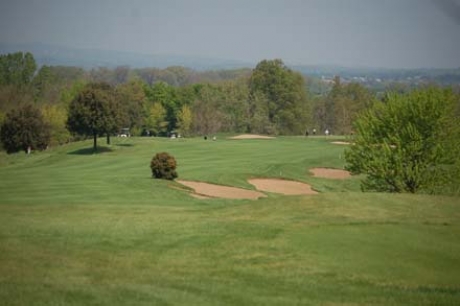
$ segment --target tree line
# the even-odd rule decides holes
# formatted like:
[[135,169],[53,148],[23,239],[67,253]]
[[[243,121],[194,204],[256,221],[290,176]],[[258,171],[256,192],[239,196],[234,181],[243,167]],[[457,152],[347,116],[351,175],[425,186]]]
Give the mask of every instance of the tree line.
[[241,133],[246,132],[279,135],[303,135],[314,130],[323,133],[326,129],[336,135],[351,135],[354,131],[353,124],[359,113],[368,108],[378,99],[371,91],[357,83],[343,83],[339,76],[317,95],[310,90],[319,84],[288,68],[280,59],[260,61],[254,69],[245,69],[198,72],[182,67],[130,69],[124,65],[113,69],[99,68],[87,71],[77,67],[45,66],[38,68],[32,54],[18,52],[0,56],[0,124],[4,121],[8,113],[22,105],[31,105],[39,109],[50,135],[49,146],[95,136],[78,128],[73,129],[68,116],[75,111],[71,104],[85,91],[106,91],[109,98],[113,126],[97,133],[113,135],[122,128],[129,128],[132,135],[166,136],[172,132],[186,136],[211,134],[221,132]]
[[24,105],[38,108],[45,124],[49,128],[50,146],[88,137],[88,133],[81,128],[76,129],[73,118],[68,117],[75,113],[73,102],[79,99],[83,104],[81,96],[89,91],[96,92],[100,98],[105,91],[105,100],[113,101],[107,104],[113,118],[113,127],[104,128],[104,133],[115,134],[120,128],[130,128],[132,135],[145,135],[164,136],[172,132],[178,132],[185,136],[210,134],[220,132],[247,132],[277,134],[303,134],[306,128],[312,125],[310,113],[311,105],[303,77],[285,66],[281,60],[263,61],[253,70],[243,69],[227,71],[193,72],[183,67],[171,67],[163,70],[146,68],[132,70],[127,67],[120,67],[113,69],[100,68],[87,71],[77,67],[43,66],[38,69],[32,54],[19,52],[0,56],[0,119],[3,123],[7,114]]

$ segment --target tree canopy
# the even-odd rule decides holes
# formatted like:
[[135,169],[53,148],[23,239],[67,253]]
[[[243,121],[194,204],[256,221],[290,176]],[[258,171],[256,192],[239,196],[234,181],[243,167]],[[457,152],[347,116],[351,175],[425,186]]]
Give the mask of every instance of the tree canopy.
[[310,107],[305,87],[305,82],[301,74],[297,73],[286,67],[279,58],[274,60],[264,60],[258,63],[251,76],[249,83],[250,92],[252,97],[263,95],[264,98],[253,101],[254,105],[263,101],[267,105],[255,105],[254,109],[265,110],[268,123],[272,126],[266,130],[273,130],[277,133],[284,134],[303,134],[308,126],[311,124],[310,115]]
[[28,84],[31,82],[37,67],[35,60],[32,54],[28,52],[25,53],[21,52],[12,53],[3,55],[0,55],[0,85],[9,84],[19,86],[23,86]]
[[0,136],[3,146],[9,154],[23,150],[27,152],[28,148],[42,150],[46,149],[50,140],[50,127],[45,122],[40,110],[31,104],[26,104],[7,113],[1,128]]
[[448,186],[457,185],[460,181],[460,170],[458,158],[460,151],[460,118],[455,112],[455,97],[451,90],[436,88],[431,88],[416,90],[407,94],[401,94],[389,93],[384,101],[376,102],[374,106],[360,115],[355,122],[356,135],[353,140],[354,144],[346,151],[347,169],[356,174],[367,174],[362,183],[362,189],[367,190],[398,192],[443,192]]
[[68,130],[79,135],[93,136],[93,148],[96,153],[97,149],[97,137],[117,131],[119,120],[118,108],[114,101],[114,96],[112,87],[105,83],[89,83],[79,92],[75,99],[70,102],[67,123]]
[[334,134],[339,135],[349,135],[353,133],[353,123],[361,111],[370,107],[375,99],[371,93],[364,87],[360,84],[352,82],[348,83],[342,83],[340,77],[336,76],[333,80],[331,89],[324,97],[318,97],[315,101],[313,109],[313,115],[315,123],[315,127],[324,132],[327,129]]
[[192,113],[190,108],[188,105],[184,104],[177,114],[178,122],[178,126],[180,133],[184,136],[189,136],[190,131],[192,124]]

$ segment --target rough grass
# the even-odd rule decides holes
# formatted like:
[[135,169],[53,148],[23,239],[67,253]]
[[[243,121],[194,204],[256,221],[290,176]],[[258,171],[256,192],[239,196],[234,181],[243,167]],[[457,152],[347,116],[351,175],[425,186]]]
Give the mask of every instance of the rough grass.
[[[460,305],[460,198],[370,193],[360,193],[357,179],[335,181],[310,177],[309,167],[343,167],[343,147],[327,143],[324,139],[284,138],[269,141],[257,140],[219,140],[215,142],[198,139],[138,139],[115,139],[115,144],[98,155],[84,154],[91,143],[78,143],[31,155],[2,156],[0,171],[0,300],[2,305],[281,305],[289,304],[410,305]],[[179,178],[252,188],[245,180],[250,177],[280,177],[308,182],[321,194],[313,196],[280,196],[272,194],[257,201],[246,200],[194,199],[182,191],[168,187],[171,182],[151,179],[149,165],[152,156],[159,151],[167,151],[177,158]]]

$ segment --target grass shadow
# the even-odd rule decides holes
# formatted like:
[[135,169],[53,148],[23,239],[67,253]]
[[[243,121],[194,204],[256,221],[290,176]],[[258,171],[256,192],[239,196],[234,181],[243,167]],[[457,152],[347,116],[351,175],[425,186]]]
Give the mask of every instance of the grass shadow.
[[114,151],[111,148],[107,147],[99,147],[97,148],[97,152],[94,152],[93,147],[88,147],[90,148],[77,149],[79,150],[72,151],[66,154],[73,155],[89,155],[105,153],[112,152]]

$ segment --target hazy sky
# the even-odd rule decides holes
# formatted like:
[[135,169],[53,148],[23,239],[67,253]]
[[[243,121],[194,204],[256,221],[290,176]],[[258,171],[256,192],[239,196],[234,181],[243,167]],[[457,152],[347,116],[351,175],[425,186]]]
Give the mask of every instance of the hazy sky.
[[392,67],[460,67],[460,0],[150,0],[2,0],[0,4],[0,42],[40,42],[75,47],[139,52],[149,54],[170,54],[189,55],[256,62],[263,59],[280,58],[291,64],[337,64],[347,66]]

